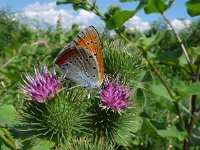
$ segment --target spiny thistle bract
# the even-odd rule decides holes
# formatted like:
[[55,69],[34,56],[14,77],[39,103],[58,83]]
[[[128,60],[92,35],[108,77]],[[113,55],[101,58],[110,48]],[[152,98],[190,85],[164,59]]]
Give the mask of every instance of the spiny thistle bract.
[[81,133],[85,130],[83,124],[85,124],[84,113],[85,115],[84,107],[83,103],[84,97],[82,90],[78,89],[67,91],[60,91],[56,96],[49,100],[43,103],[39,103],[36,101],[26,101],[23,110],[23,116],[21,120],[21,124],[16,127],[20,135],[25,138],[32,138],[30,139],[39,138],[44,139],[51,140],[57,143],[65,143],[66,140],[76,136]]
[[126,82],[133,84],[135,83],[137,78],[143,70],[144,66],[142,54],[136,49],[131,48],[133,47],[128,46],[122,42],[118,44],[118,46],[115,45],[110,43],[104,42],[104,61],[105,73],[107,74],[117,76],[115,75],[119,74],[126,84]]
[[72,139],[72,140],[67,142],[66,145],[63,146],[63,149],[68,150],[74,150],[72,149],[77,150],[116,150],[114,149],[119,148],[113,143],[109,142],[105,142],[105,141],[100,139],[92,140],[88,137],[85,137],[77,139]]
[[[141,113],[144,102],[144,96],[140,89],[140,94],[137,94],[138,88],[136,84],[133,84],[138,82],[136,79],[143,70],[142,58],[141,54],[137,52],[129,53],[121,48],[117,49],[105,43],[103,52],[104,56],[105,72],[108,76],[110,81],[102,88],[101,92],[92,90],[93,91],[78,87],[70,87],[74,84],[63,84],[53,97],[43,103],[39,103],[36,101],[26,101],[23,110],[21,124],[17,126],[18,134],[25,138],[31,138],[29,139],[39,138],[47,140],[54,141],[58,147],[70,147],[69,142],[75,140],[80,141],[79,146],[82,145],[80,139],[86,137],[88,143],[95,144],[94,139],[101,140],[109,147],[112,142],[113,148],[117,145],[129,145],[134,133],[138,131],[141,125],[141,119],[139,115]],[[117,75],[121,76],[119,82],[114,82]],[[88,91],[92,94],[88,98]],[[106,94],[111,94],[108,98]]]
[[[123,95],[124,98],[119,97],[119,100],[112,99],[113,101],[117,101],[117,103],[113,102],[109,103],[110,104],[104,102],[106,101],[102,101],[102,99],[96,98],[90,100],[94,102],[92,104],[88,109],[88,113],[91,114],[87,116],[88,124],[87,123],[89,129],[88,132],[90,132],[92,136],[92,138],[99,139],[103,139],[106,141],[115,142],[121,145],[129,145],[131,141],[131,139],[140,127],[142,119],[138,116],[141,112],[142,109],[141,100],[138,104],[137,99],[137,95],[133,96],[133,91],[130,90],[128,91],[131,96],[127,99],[126,95]],[[107,96],[113,97],[110,92]],[[116,90],[115,92],[119,93],[121,97],[120,92]],[[112,90],[108,89],[108,91],[114,92]],[[115,86],[120,86],[121,89],[121,85],[117,85]],[[125,101],[126,99],[126,103],[122,103]],[[114,95],[117,93],[113,93]]]

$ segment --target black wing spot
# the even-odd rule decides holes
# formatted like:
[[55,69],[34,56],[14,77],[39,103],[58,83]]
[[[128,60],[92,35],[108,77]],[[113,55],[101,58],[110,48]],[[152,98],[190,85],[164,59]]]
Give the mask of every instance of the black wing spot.
[[81,41],[83,39],[79,36],[76,37],[78,38],[75,38],[74,42],[76,43]]
[[80,35],[80,37],[84,38],[85,36],[83,32],[81,32]]
[[94,44],[97,45],[97,41],[95,41]]
[[68,62],[71,63],[73,62]]
[[83,59],[81,56],[80,59]]
[[93,67],[93,69],[96,69],[96,67]]
[[65,70],[65,67],[62,67],[63,70]]
[[97,56],[97,53],[95,53],[94,56]]
[[92,39],[90,42],[91,43],[93,43]]
[[73,62],[76,63],[76,61]]
[[85,43],[88,45],[90,45],[90,42]]
[[90,55],[89,58],[92,58],[92,55]]
[[96,76],[97,75],[93,75],[94,79]]
[[88,61],[87,57],[85,60]]

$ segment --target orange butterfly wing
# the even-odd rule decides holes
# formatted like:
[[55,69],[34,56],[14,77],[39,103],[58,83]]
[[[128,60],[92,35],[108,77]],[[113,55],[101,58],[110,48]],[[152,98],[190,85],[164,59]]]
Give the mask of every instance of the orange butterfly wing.
[[95,57],[98,65],[99,71],[99,86],[101,86],[103,82],[104,78],[104,68],[102,52],[102,48],[98,32],[96,30],[93,26],[90,26],[86,28],[69,44],[71,45],[75,45],[83,47],[89,50]]

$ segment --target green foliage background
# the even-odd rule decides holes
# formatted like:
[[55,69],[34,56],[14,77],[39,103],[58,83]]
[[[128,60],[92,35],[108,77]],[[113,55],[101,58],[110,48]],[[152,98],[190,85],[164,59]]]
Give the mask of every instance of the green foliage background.
[[[194,20],[190,26],[182,30],[178,34],[186,48],[190,61],[189,65],[182,49],[173,31],[168,29],[165,12],[170,10],[171,5],[175,1],[155,0],[141,0],[138,6],[135,10],[122,10],[117,6],[110,6],[107,11],[103,15],[96,6],[89,1],[82,0],[78,2],[74,0],[66,0],[56,4],[73,4],[74,10],[83,9],[93,12],[105,22],[106,28],[102,33],[101,39],[104,50],[104,54],[105,70],[114,78],[118,72],[127,86],[135,88],[135,100],[143,101],[146,97],[145,106],[138,104],[143,111],[134,112],[142,118],[142,124],[139,130],[130,129],[134,134],[128,135],[130,132],[126,132],[128,144],[120,143],[119,139],[105,143],[105,140],[97,139],[88,142],[88,136],[79,138],[72,138],[64,137],[65,143],[68,149],[173,149],[200,149],[200,143],[200,85],[199,81],[200,63],[200,19]],[[19,91],[19,82],[22,82],[20,75],[26,71],[33,73],[33,64],[45,63],[49,64],[49,68],[53,68],[53,61],[59,51],[77,35],[80,30],[79,26],[75,24],[69,29],[63,29],[61,24],[62,19],[58,19],[56,28],[50,26],[44,23],[35,30],[31,29],[28,24],[23,23],[23,18],[16,18],[15,14],[9,10],[0,10],[0,93],[1,97],[0,102],[0,149],[16,148],[23,149],[53,149],[57,146],[55,140],[51,142],[41,134],[40,130],[36,134],[38,138],[33,138],[33,133],[27,132],[20,133],[15,130],[27,127],[23,126],[12,128],[19,123],[19,118],[24,115],[24,108],[30,108],[38,104],[28,104]],[[148,14],[155,13],[161,14],[164,20],[159,20],[153,23],[150,30],[143,33],[135,31],[127,31],[124,23],[142,9]],[[198,16],[200,3],[198,0],[191,0],[186,3],[187,12],[191,16]],[[89,106],[88,102],[84,102],[84,106],[81,112],[75,109],[79,104],[73,106],[69,103],[65,103],[74,112],[74,117],[80,113],[86,113],[85,106]],[[24,122],[27,123],[28,130],[38,128],[29,124],[36,119],[33,112],[33,116],[26,116]],[[59,131],[65,132],[68,126],[64,122],[59,125],[61,118],[57,118],[58,123],[53,128],[63,128]],[[75,124],[87,123],[82,115],[72,121]],[[107,29],[112,29],[117,33],[114,37],[107,34]],[[46,105],[54,112],[54,109],[50,107],[61,105],[58,103]],[[80,101],[85,99],[84,94],[79,94],[80,97],[76,98]],[[57,115],[48,117],[48,119],[56,120]],[[132,1],[134,3],[135,0],[119,0],[122,2]],[[70,82],[65,85],[70,86],[75,84]],[[38,108],[44,111],[45,113],[45,108]],[[101,111],[95,114],[101,115]],[[81,88],[78,92],[83,92]],[[42,143],[39,138],[43,139]],[[9,139],[8,143],[4,142]],[[64,134],[69,136],[69,133]],[[86,129],[80,129],[85,131]]]

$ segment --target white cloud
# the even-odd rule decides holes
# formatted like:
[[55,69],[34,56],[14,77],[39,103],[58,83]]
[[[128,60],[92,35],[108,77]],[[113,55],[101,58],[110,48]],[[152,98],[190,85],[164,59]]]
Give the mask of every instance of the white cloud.
[[126,25],[126,27],[130,30],[137,30],[141,32],[145,31],[146,30],[150,29],[150,24],[148,22],[144,21],[139,17],[137,16],[133,16],[132,18],[127,21],[125,25]]
[[191,23],[191,21],[189,20],[182,20],[174,19],[171,23],[173,27],[174,27],[177,32],[178,32],[184,28],[189,26]]
[[84,10],[80,10],[77,12],[70,10],[69,11],[62,9],[57,10],[56,7],[56,2],[45,3],[37,2],[36,3],[30,4],[25,7],[23,14],[28,17],[32,19],[37,19],[42,20],[52,25],[56,25],[56,23],[60,16],[62,19],[62,23],[63,27],[69,27],[73,24],[71,23],[77,23],[83,25],[87,24],[90,20],[95,18],[95,14],[92,13]]

